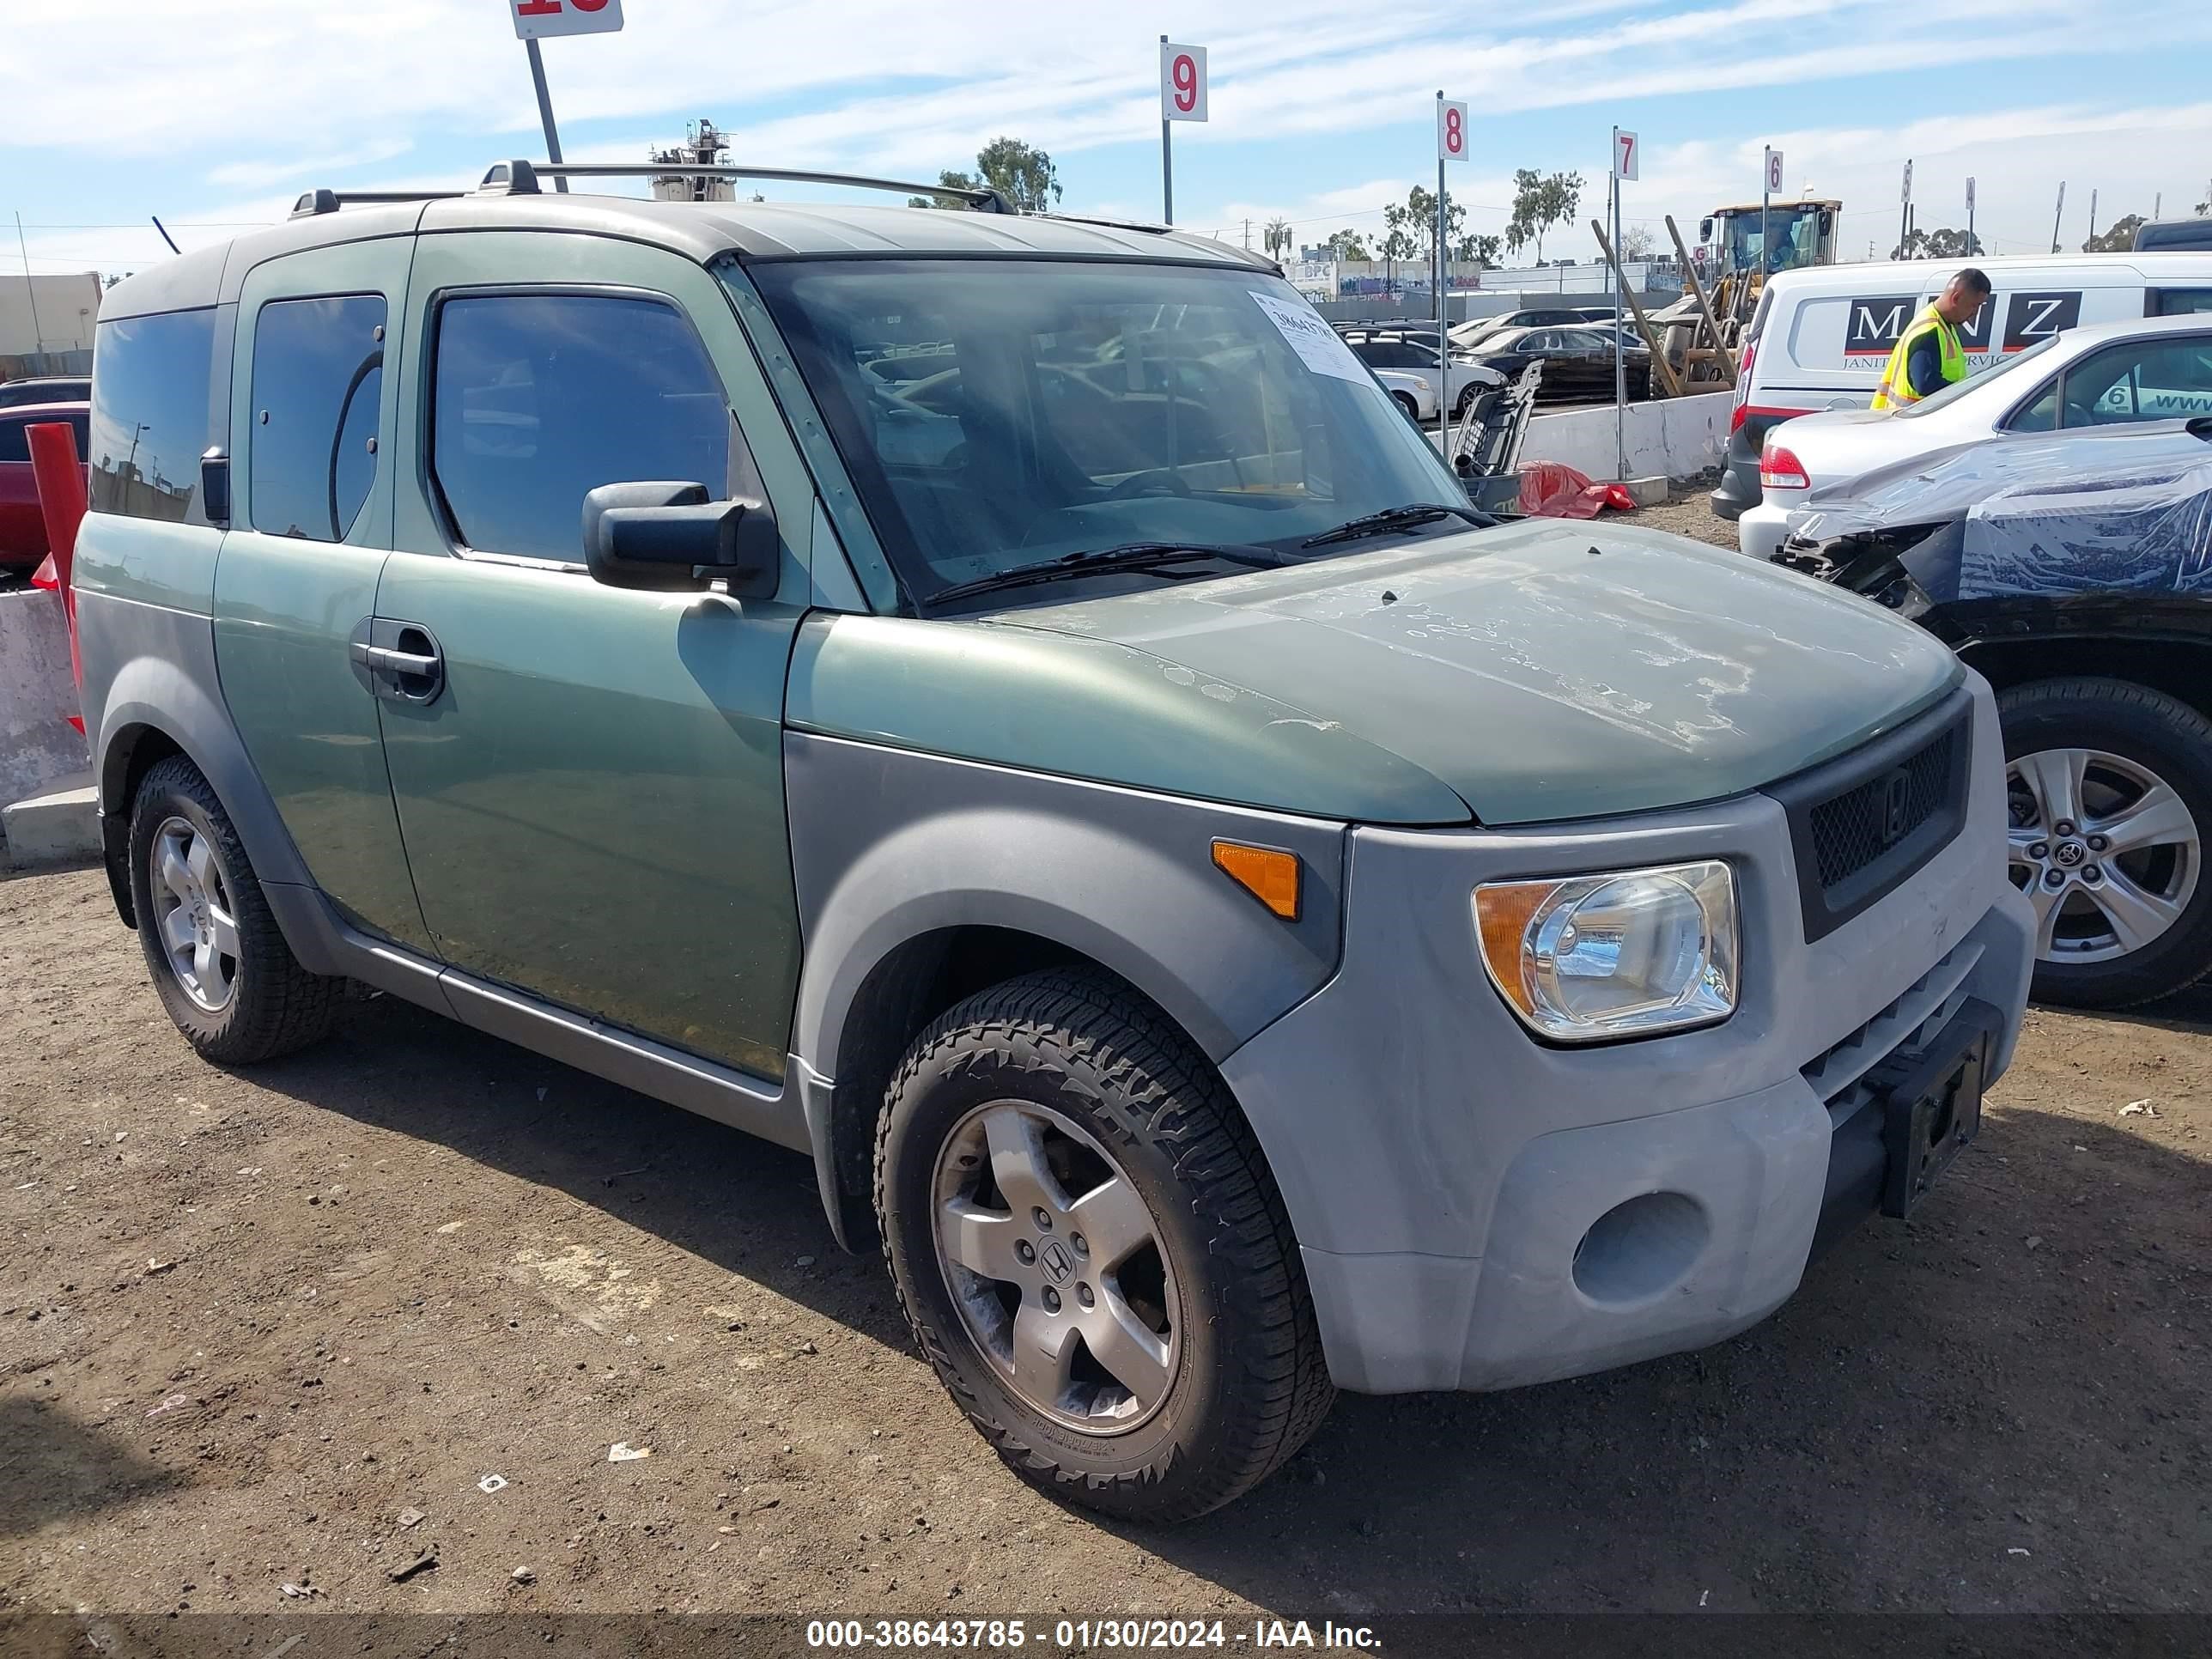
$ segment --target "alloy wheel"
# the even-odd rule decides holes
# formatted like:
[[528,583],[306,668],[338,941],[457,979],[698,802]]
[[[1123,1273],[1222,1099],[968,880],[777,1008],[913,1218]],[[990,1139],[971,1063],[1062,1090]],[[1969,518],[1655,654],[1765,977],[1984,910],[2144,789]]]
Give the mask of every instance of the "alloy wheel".
[[210,840],[185,818],[173,815],[162,822],[152,838],[149,854],[149,887],[155,914],[151,921],[169,968],[188,998],[204,1013],[221,1014],[235,995],[240,948],[234,911],[222,869]]
[[1030,1101],[1000,1100],[974,1109],[957,1125],[938,1154],[933,1185],[935,1240],[941,1267],[971,1340],[1012,1389],[1037,1413],[1078,1431],[1099,1435],[1123,1433],[1150,1419],[1166,1401],[1180,1360],[1181,1316],[1171,1271],[1152,1211],[1121,1166],[1094,1136],[1060,1112]]
[[2118,755],[2090,749],[2052,749],[2021,756],[2008,764],[2008,875],[2035,908],[2037,957],[2052,963],[2081,964],[2108,961],[2139,951],[2165,935],[2181,918],[2196,890],[2203,859],[2200,829],[2179,793],[2148,768]]

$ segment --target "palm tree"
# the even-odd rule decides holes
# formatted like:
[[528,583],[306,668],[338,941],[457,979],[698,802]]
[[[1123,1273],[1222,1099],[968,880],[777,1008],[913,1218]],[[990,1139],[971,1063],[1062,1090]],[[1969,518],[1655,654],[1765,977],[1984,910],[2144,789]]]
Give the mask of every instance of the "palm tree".
[[1263,231],[1263,246],[1271,256],[1279,260],[1288,252],[1292,240],[1291,228],[1288,222],[1279,216],[1268,222]]

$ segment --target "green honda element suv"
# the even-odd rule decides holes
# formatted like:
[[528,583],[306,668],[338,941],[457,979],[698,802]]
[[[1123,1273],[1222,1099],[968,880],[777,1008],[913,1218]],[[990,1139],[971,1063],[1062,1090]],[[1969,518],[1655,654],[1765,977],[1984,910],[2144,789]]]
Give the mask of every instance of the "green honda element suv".
[[648,201],[551,191],[552,168],[507,162],[470,193],[401,202],[308,195],[288,224],[176,258],[113,289],[98,322],[88,516],[75,562],[84,692],[113,896],[177,1026],[209,1060],[246,1065],[321,1036],[348,982],[390,994],[810,1156],[838,1239],[880,1242],[917,1340],[962,1410],[1024,1478],[1116,1516],[1175,1520],[1229,1501],[1289,1457],[1344,1389],[1507,1389],[1708,1344],[1758,1322],[1792,1293],[1820,1245],[1863,1215],[1907,1213],[1978,1127],[1982,1089],[2010,1059],[2032,957],[2027,906],[2005,879],[2002,757],[1988,689],[1924,633],[1856,598],[1637,527],[1485,520],[1382,389],[1267,261],[1171,229],[1012,215],[987,191],[960,209]]

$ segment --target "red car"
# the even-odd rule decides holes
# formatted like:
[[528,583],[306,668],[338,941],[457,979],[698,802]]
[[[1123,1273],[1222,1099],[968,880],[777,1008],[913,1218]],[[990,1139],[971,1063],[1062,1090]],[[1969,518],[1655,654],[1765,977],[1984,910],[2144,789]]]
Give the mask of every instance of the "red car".
[[81,401],[0,409],[0,572],[31,572],[46,556],[49,550],[31,463],[27,428],[34,424],[65,421],[75,428],[79,454],[88,455],[88,404]]

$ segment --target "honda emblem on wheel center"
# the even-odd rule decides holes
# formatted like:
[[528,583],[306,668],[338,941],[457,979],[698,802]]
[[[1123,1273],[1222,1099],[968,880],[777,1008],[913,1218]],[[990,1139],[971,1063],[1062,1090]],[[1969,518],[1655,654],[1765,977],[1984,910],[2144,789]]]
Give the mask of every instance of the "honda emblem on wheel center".
[[1038,1258],[1048,1279],[1055,1285],[1063,1285],[1074,1276],[1075,1264],[1073,1256],[1066,1248],[1057,1240],[1052,1240],[1045,1245]]

